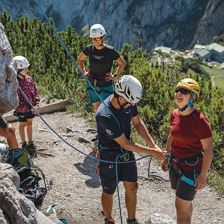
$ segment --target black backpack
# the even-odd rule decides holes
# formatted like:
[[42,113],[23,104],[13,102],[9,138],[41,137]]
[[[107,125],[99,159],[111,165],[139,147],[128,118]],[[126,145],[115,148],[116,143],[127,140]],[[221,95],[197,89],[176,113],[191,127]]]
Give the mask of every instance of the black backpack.
[[32,200],[37,208],[40,208],[43,202],[45,196],[49,188],[47,187],[46,180],[45,176],[42,170],[37,166],[35,166],[31,160],[27,151],[23,149],[18,149],[14,150],[9,150],[7,157],[7,162],[11,164],[14,168],[20,177],[20,181],[19,192],[21,193],[29,199]]

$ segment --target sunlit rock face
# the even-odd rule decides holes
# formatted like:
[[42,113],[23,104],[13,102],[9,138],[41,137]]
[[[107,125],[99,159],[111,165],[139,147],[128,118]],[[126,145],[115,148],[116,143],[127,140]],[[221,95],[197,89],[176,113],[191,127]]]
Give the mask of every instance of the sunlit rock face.
[[8,40],[4,31],[4,27],[0,22],[0,112],[1,116],[2,114],[7,112],[16,107],[17,107],[18,103],[17,88],[18,87],[16,75],[17,72],[13,63],[12,62],[13,55],[12,54],[12,50]]

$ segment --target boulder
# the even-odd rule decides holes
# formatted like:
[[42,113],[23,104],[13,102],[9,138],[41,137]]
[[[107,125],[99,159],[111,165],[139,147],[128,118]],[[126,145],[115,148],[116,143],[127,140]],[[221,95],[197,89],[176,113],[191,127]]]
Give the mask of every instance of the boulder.
[[37,209],[36,208],[32,201],[31,201],[21,194],[19,193],[17,189],[19,185],[19,177],[10,164],[0,163],[0,219],[0,223],[3,224],[53,224],[54,222],[52,221]]
[[12,51],[12,49],[5,33],[5,31],[3,26],[0,22],[0,106],[0,114],[6,113],[7,112],[17,107],[18,105],[18,101],[17,90],[18,86],[17,79],[17,71],[15,65],[12,60],[13,56]]

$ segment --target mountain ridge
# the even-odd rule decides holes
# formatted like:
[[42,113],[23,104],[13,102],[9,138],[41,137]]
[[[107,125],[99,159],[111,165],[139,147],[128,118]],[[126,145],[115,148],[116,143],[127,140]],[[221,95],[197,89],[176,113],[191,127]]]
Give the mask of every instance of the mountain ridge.
[[[162,45],[177,48],[186,49],[196,43],[204,44],[212,40],[214,36],[224,33],[224,29],[221,25],[224,21],[222,14],[224,10],[224,1],[220,0],[203,0],[199,1],[195,0],[170,0],[166,1],[160,0],[113,0],[109,1],[91,0],[66,0],[62,1],[56,0],[45,0],[42,6],[47,15],[53,19],[58,29],[63,30],[66,26],[71,25],[75,28],[77,32],[81,34],[81,30],[84,26],[96,23],[102,23],[107,31],[107,38],[111,44],[120,49],[124,43],[129,43],[135,47],[142,47],[145,49],[150,49]],[[14,6],[15,1],[6,0],[2,0],[0,4],[0,10],[6,9],[13,19],[17,18],[22,15],[26,15],[30,17],[44,18],[41,14],[41,10],[34,5],[35,1],[31,0],[21,1],[23,0],[17,0],[17,7]]]

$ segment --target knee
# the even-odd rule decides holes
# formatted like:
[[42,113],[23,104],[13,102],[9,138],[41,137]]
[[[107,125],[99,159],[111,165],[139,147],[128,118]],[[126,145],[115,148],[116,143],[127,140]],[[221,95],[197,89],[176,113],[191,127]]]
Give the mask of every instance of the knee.
[[20,128],[25,128],[25,127],[27,124],[27,122],[20,122],[19,127]]
[[102,193],[102,197],[106,199],[109,199],[113,197],[114,192],[107,192],[103,191]]
[[26,122],[28,126],[32,126],[32,120],[29,120]]
[[176,207],[177,216],[177,220],[178,222],[176,223],[191,223],[192,211],[193,207],[192,209],[192,204],[187,207],[188,206],[182,207],[178,206],[177,202],[175,205]]
[[106,198],[108,195],[108,197],[113,195],[116,190],[116,184],[115,186],[105,187],[107,186],[102,186],[103,190],[103,194],[105,194]]
[[125,191],[127,195],[132,194],[137,194],[138,186],[138,184],[137,183],[133,183],[132,185],[125,188]]

